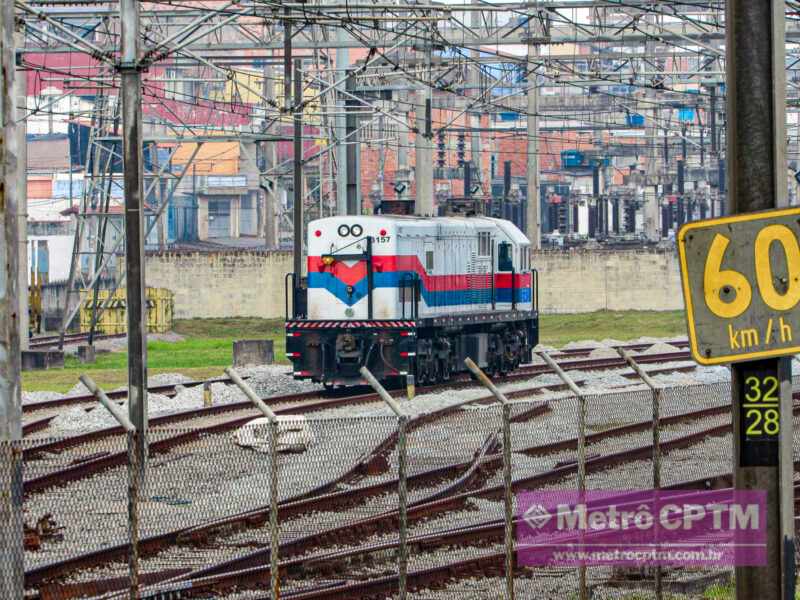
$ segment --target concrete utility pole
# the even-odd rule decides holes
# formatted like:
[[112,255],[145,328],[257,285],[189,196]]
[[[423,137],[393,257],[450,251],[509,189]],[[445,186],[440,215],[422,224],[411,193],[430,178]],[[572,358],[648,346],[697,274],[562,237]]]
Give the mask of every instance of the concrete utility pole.
[[531,248],[535,250],[541,248],[540,183],[539,148],[539,89],[536,71],[539,50],[538,45],[530,42],[527,49],[528,60],[527,65],[529,89],[527,95],[527,204],[526,217],[527,229],[526,233],[531,243]]
[[[260,186],[265,193],[263,215],[263,234],[266,249],[272,249],[276,247],[277,230],[278,200],[279,196],[278,185],[279,177],[273,172],[277,164],[277,142],[261,142],[262,155],[264,159],[263,166],[267,176],[261,177]],[[274,81],[275,73],[271,64],[265,60],[264,69],[264,81],[263,92],[265,97],[269,99],[275,99],[275,88]],[[280,119],[277,125],[269,124],[266,129],[267,133],[280,132]],[[266,113],[264,122],[269,122]]]
[[[27,209],[27,74],[24,70],[15,77],[15,91],[17,102],[17,133],[18,137],[17,156],[19,170],[17,179],[18,231],[19,291],[19,306],[20,348],[26,351],[29,347],[29,326],[28,263]],[[24,47],[24,34],[21,30],[15,34],[17,47]]]
[[304,191],[303,187],[302,132],[302,108],[303,92],[302,69],[302,59],[294,59],[294,106],[292,111],[293,115],[293,224],[293,262],[295,277],[295,284],[299,283],[299,279],[302,275],[304,226],[303,219]]
[[[347,198],[347,144],[350,140],[346,140],[346,101],[343,93],[345,85],[343,79],[349,66],[349,49],[338,46],[335,51],[335,69],[334,80],[338,82],[337,87],[336,113],[334,119],[335,129],[338,140],[334,153],[337,167],[336,188],[337,215],[348,215]],[[337,31],[337,41],[344,42],[348,36],[345,28],[339,27]]]
[[[471,129],[470,134],[470,140],[471,160],[473,164],[472,172],[474,176],[473,183],[478,183],[483,184],[486,180],[483,174],[481,155],[481,115],[471,110],[468,114],[467,122]],[[481,71],[476,65],[470,70],[470,84],[475,87],[471,95],[475,99],[480,98]],[[470,24],[474,31],[478,31],[481,26],[481,20],[482,14],[477,10],[473,10],[470,15]],[[480,61],[480,52],[477,48],[470,53],[473,60],[477,66]],[[479,0],[472,0],[471,4],[475,5],[479,4]],[[465,190],[465,197],[469,192]],[[468,97],[467,101],[471,101]]]
[[[651,119],[646,119],[645,130],[645,143],[649,145],[646,173],[646,180],[644,188],[644,209],[643,222],[645,235],[648,240],[655,242],[660,239],[659,217],[660,205],[657,181],[658,177],[656,140],[657,132],[656,126],[658,122],[658,107],[655,90],[649,87],[646,92],[646,99],[652,108]],[[647,41],[646,48],[647,53],[654,53],[656,48],[654,41]],[[649,15],[644,18],[649,22],[656,22],[656,15]],[[645,115],[646,105],[640,105],[639,114]]]
[[[158,151],[158,144],[151,144],[150,148],[151,156],[151,167],[155,184],[153,192],[153,196],[157,207],[161,207],[165,199],[164,182],[160,174]],[[167,243],[167,220],[168,216],[165,208],[159,217],[157,227],[159,252],[165,252]]]
[[[404,200],[409,194],[409,186],[410,182],[408,162],[409,134],[409,128],[401,126],[398,131],[397,168],[395,176],[395,185],[396,189],[402,189],[396,195],[396,200]],[[408,93],[404,90],[398,91],[399,97],[398,101],[401,107],[407,106],[408,100]],[[408,111],[404,112],[404,120],[408,122]]]
[[143,212],[142,109],[141,76],[139,61],[139,47],[140,3],[136,0],[120,0],[121,41],[122,45],[120,66],[122,107],[125,217],[126,272],[128,351],[128,381],[129,417],[137,431],[137,454],[142,476],[145,472],[147,455],[147,432],[148,422],[146,320]]
[[[432,89],[429,85],[420,87],[416,92],[415,113],[415,150],[416,154],[415,165],[416,198],[415,205],[415,214],[434,216],[433,173],[433,147],[432,140],[426,137],[426,133],[431,130],[429,121],[432,98]],[[425,50],[426,64],[430,67],[431,49],[428,45]],[[430,69],[426,70],[430,75]]]
[[[780,0],[727,0],[727,44],[726,76],[728,119],[727,144],[729,207],[732,213],[744,213],[788,205],[785,172],[785,29],[784,2]],[[732,369],[733,432],[734,448],[734,481],[736,489],[767,490],[767,564],[762,567],[736,567],[736,599],[794,599],[794,518],[792,436],[792,396],[791,357],[733,364]],[[780,437],[774,466],[753,466],[743,449],[743,404],[747,402],[745,379],[754,368],[772,371],[780,379]]]
[[[358,130],[358,118],[356,112],[358,102],[348,95],[345,101],[346,114],[345,119],[345,135],[346,139],[345,152],[346,163],[344,169],[346,184],[346,215],[361,215],[360,164],[360,136]],[[348,75],[345,87],[348,94],[353,94],[355,90],[354,72],[350,71]]]
[[14,27],[14,2],[2,2],[0,6],[0,60],[2,83],[0,94],[0,113],[2,120],[2,135],[0,139],[0,558],[0,598],[22,598],[24,594],[24,564],[22,510],[22,451],[11,446],[22,439],[21,419],[19,298],[18,223],[17,185],[21,166],[18,161],[18,138],[15,125],[16,121]]

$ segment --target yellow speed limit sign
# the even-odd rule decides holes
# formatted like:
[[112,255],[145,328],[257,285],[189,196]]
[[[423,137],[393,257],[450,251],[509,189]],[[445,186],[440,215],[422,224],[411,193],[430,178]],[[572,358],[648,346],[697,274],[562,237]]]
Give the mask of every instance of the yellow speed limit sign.
[[696,361],[702,364],[711,365],[800,353],[800,207],[739,215],[691,223],[683,226],[678,233],[678,248],[691,351]]

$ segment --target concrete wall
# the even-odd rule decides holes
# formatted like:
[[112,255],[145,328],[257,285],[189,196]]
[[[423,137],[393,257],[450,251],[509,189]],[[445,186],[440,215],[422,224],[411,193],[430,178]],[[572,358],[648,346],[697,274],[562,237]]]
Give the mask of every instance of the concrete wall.
[[242,251],[209,253],[205,252],[173,252],[147,254],[146,263],[146,281],[148,286],[168,288],[175,294],[175,318],[245,317],[284,318],[284,275],[292,269],[292,253],[286,252]]
[[607,251],[539,252],[533,257],[532,263],[539,273],[540,281],[539,299],[541,313],[554,313],[588,312],[602,310],[683,310],[683,304],[677,251],[632,251]]
[[[541,252],[534,255],[533,264],[538,270],[540,279],[539,298],[541,312],[546,313],[589,312],[599,310],[683,310],[683,304],[676,252],[602,251],[582,252]],[[161,254],[148,254],[146,268],[147,286],[168,288],[175,293],[175,318],[247,317],[280,318],[284,317],[284,277],[292,268],[291,252],[271,252],[250,250],[211,253],[199,252],[169,252]]]

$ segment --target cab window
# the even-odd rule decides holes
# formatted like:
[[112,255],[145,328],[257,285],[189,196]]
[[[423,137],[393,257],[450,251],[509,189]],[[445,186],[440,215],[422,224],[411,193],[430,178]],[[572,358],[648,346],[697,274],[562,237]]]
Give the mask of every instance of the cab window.
[[498,271],[513,271],[512,247],[510,243],[502,242],[498,245]]

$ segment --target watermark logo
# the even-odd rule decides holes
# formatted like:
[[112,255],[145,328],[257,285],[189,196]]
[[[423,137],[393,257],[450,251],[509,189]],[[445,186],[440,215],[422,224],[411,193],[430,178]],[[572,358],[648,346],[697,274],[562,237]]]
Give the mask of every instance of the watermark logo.
[[551,515],[547,508],[541,504],[533,504],[524,512],[523,517],[524,521],[533,529],[541,529],[550,521]]
[[517,531],[517,554],[519,564],[537,566],[617,565],[622,566],[661,565],[690,566],[760,566],[766,564],[766,492],[730,490],[699,491],[693,490],[630,490],[626,491],[593,491],[580,494],[576,491],[523,492],[518,498]]

